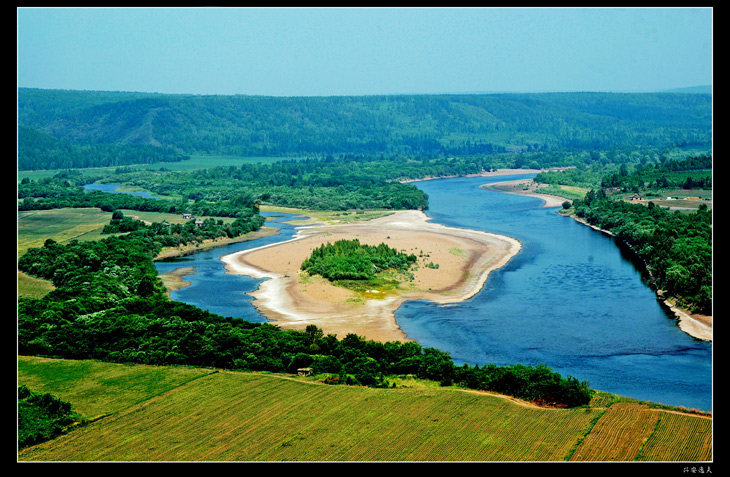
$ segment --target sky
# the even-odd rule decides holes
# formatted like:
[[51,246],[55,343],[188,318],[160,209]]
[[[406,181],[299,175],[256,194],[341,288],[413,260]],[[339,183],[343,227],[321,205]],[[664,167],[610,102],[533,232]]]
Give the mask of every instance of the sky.
[[228,8],[22,8],[17,9],[17,87],[80,90],[153,92],[170,94],[300,96],[585,91],[616,92],[655,91],[712,84],[713,8]]

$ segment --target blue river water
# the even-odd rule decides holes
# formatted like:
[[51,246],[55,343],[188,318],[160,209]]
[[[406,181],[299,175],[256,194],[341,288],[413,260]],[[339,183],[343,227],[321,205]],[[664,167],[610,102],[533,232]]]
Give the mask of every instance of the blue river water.
[[[540,199],[479,188],[483,184],[531,176],[510,176],[439,179],[415,183],[429,195],[429,210],[425,212],[433,221],[449,226],[482,230],[517,238],[522,244],[522,249],[506,266],[491,273],[481,292],[466,302],[444,307],[427,301],[407,301],[396,313],[396,320],[405,333],[425,347],[433,347],[449,352],[456,363],[509,365],[517,363],[535,365],[543,363],[561,374],[587,381],[592,388],[659,403],[712,411],[712,344],[693,338],[680,330],[674,318],[667,313],[638,270],[611,237],[557,214],[555,208],[546,208]],[[290,222],[293,216],[279,215],[268,224],[281,228],[277,235],[211,250],[156,264],[160,274],[185,266],[194,267],[195,273],[185,277],[192,285],[171,293],[171,298],[223,315],[255,322],[267,321],[251,304],[247,293],[256,289],[261,280],[226,273],[220,258],[224,255],[289,239],[297,230]]]

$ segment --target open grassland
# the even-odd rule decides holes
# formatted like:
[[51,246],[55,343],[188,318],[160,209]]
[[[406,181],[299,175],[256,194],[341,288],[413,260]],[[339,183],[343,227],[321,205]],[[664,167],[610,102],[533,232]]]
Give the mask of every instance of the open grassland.
[[35,357],[18,357],[18,382],[36,391],[53,394],[65,401],[72,403],[75,411],[90,419],[115,413],[165,392],[176,388],[191,380],[215,372],[207,369],[187,367],[161,367],[104,363],[91,360],[66,360]]
[[111,218],[111,213],[91,208],[66,208],[62,209],[23,211],[18,211],[18,256],[24,255],[28,248],[41,247],[48,238],[60,243],[64,243],[75,239],[82,240],[96,240],[102,237],[101,232],[104,226],[108,224]]
[[[230,156],[204,156],[192,155],[188,160],[177,162],[162,162],[124,166],[124,168],[132,171],[145,170],[190,171],[215,167],[239,167],[244,164],[257,163],[261,163],[265,164],[278,162],[284,160],[297,160],[297,157],[286,157]],[[48,170],[18,171],[17,176],[19,182],[24,178],[35,180],[51,177],[59,173],[67,171],[64,169],[57,170]],[[118,166],[77,169],[85,176],[93,177],[117,170]]]
[[18,293],[18,297],[42,298],[44,296],[55,288],[51,282],[46,280],[35,278],[21,272],[18,272],[18,280],[17,285]]
[[640,404],[627,404],[599,396],[590,407],[574,409],[544,409],[492,395],[445,388],[421,387],[386,389],[325,385],[312,378],[293,378],[279,375],[225,372],[187,368],[166,368],[19,358],[19,382],[39,391],[50,392],[72,403],[83,415],[106,416],[54,440],[21,451],[17,458],[22,461],[452,461],[677,460],[712,460],[711,418],[652,409]]
[[392,210],[357,210],[337,211],[302,209],[263,205],[260,211],[276,213],[285,213],[299,215],[304,218],[296,220],[296,225],[303,226],[314,224],[328,224],[332,225],[339,224],[345,224],[366,221],[394,214]]

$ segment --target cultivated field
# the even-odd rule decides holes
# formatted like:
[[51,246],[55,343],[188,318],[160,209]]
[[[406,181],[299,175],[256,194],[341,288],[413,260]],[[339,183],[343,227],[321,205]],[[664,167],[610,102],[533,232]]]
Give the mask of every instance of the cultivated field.
[[18,258],[30,248],[42,247],[45,241],[50,238],[61,244],[72,240],[96,240],[102,237],[101,232],[104,226],[108,224],[111,218],[111,213],[105,212],[95,208],[66,208],[62,209],[23,211],[18,211]]
[[36,390],[54,393],[87,415],[106,416],[54,440],[19,452],[19,461],[534,461],[597,460],[712,461],[712,420],[706,417],[653,409],[637,403],[621,403],[601,393],[590,407],[575,409],[540,409],[499,396],[444,388],[419,387],[387,389],[325,385],[312,378],[294,378],[280,375],[224,372],[173,367],[167,368],[19,358],[19,381]]

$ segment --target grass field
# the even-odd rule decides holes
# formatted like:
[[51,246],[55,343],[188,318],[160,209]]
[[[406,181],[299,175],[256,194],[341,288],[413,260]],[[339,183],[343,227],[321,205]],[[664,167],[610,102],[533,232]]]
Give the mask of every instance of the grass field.
[[108,224],[111,218],[111,213],[91,208],[66,208],[60,209],[29,211],[18,211],[18,256],[23,255],[28,248],[42,247],[45,241],[50,238],[61,244],[75,239],[82,240],[96,240],[100,238],[103,227]]
[[323,385],[311,378],[297,378],[279,375],[225,372],[178,367],[164,368],[20,357],[19,362],[19,381],[35,390],[52,393],[72,403],[77,411],[90,416],[106,416],[57,439],[18,452],[19,461],[439,461],[520,461],[615,460],[708,461],[712,459],[711,418],[656,409],[637,403],[617,402],[601,394],[590,407],[574,409],[539,409],[498,396],[452,389],[420,386],[391,389]]
[[[149,170],[153,171],[163,169],[170,171],[191,171],[215,167],[231,167],[229,166],[239,167],[244,164],[255,163],[260,163],[264,164],[273,163],[283,160],[292,160],[298,158],[292,157],[260,157],[230,156],[191,156],[189,160],[178,162],[161,162],[150,164],[144,164],[125,166],[128,170]],[[18,171],[17,176],[18,181],[27,178],[34,180],[51,177],[66,170],[63,170],[58,170]],[[88,176],[97,176],[101,173],[108,172],[113,172],[119,166],[110,166],[112,167],[98,168],[76,169]]]

